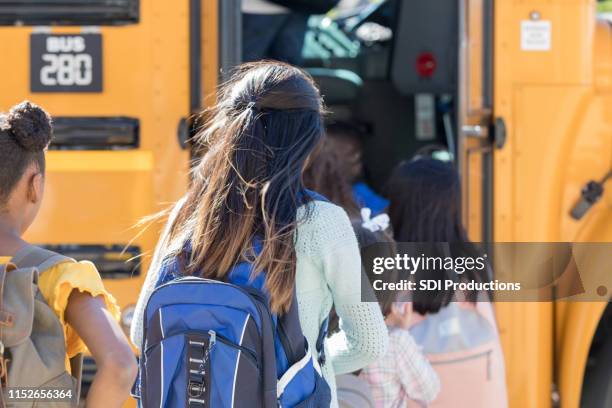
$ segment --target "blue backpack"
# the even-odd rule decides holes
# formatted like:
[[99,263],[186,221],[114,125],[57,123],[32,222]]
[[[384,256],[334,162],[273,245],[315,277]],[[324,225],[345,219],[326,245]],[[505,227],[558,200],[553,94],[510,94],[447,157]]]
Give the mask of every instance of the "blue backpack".
[[[265,272],[252,279],[252,264],[247,262],[237,264],[230,272],[226,282],[196,277],[182,277],[182,262],[176,258],[168,258],[163,263],[159,281],[145,308],[143,341],[139,375],[135,388],[135,395],[144,407],[181,407],[196,408],[247,407],[251,408],[294,407],[330,407],[331,397],[330,388],[322,376],[320,367],[325,363],[323,344],[327,331],[327,319],[322,325],[314,351],[301,331],[295,294],[289,311],[281,316],[271,314],[269,306],[269,296],[265,287]],[[261,243],[253,242],[254,250],[259,253]],[[183,255],[188,259],[190,249],[187,245]]]

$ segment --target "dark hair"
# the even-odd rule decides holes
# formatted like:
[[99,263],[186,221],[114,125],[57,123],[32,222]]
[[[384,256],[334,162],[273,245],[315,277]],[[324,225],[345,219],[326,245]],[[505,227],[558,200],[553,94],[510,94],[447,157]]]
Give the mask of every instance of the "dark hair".
[[339,172],[345,175],[346,179],[350,185],[363,177],[363,161],[362,157],[363,151],[363,139],[364,133],[359,130],[358,126],[348,122],[335,122],[327,125],[326,130],[328,137],[328,149],[334,152],[339,159],[338,162]]
[[[279,313],[287,311],[292,301],[295,283],[296,261],[294,238],[297,226],[296,211],[307,199],[303,194],[302,171],[307,159],[324,135],[322,99],[311,77],[301,70],[284,63],[263,61],[239,66],[230,80],[221,87],[217,104],[209,113],[209,120],[194,142],[206,147],[207,152],[193,170],[193,182],[187,194],[187,198],[170,230],[170,247],[180,251],[189,240],[193,249],[186,269],[188,274],[200,274],[206,277],[223,280],[236,263],[247,259],[254,263],[255,274],[266,271],[266,286],[270,294],[272,311]],[[258,255],[253,252],[253,242],[257,237],[263,245]]]
[[353,197],[352,188],[347,174],[343,172],[341,164],[342,158],[331,147],[328,140],[324,139],[318,149],[309,160],[309,163],[303,174],[303,178],[305,187],[321,194],[334,203],[342,207],[348,213],[351,218],[359,218],[359,209]]
[[363,139],[368,132],[366,126],[361,124],[357,122],[341,121],[335,121],[327,124],[326,129],[327,133],[331,135],[329,136],[335,137],[351,139],[360,144],[363,142]]
[[45,167],[45,159],[44,152],[52,139],[52,129],[50,116],[41,108],[31,102],[25,101],[9,109],[8,114],[0,114],[0,205],[5,205],[10,195],[22,176],[26,168],[33,163],[36,163],[40,171],[44,173]]
[[461,220],[461,187],[458,174],[452,164],[429,158],[423,158],[400,163],[394,170],[385,188],[385,194],[390,200],[389,213],[394,232],[395,239],[399,242],[462,242],[467,241],[467,236]]
[[[452,256],[478,256],[478,251],[469,241],[461,219],[461,186],[458,173],[452,164],[429,158],[419,158],[409,161],[400,163],[393,172],[386,186],[386,196],[390,199],[389,214],[396,241],[400,243],[407,242],[430,244],[448,243],[447,248]],[[440,290],[438,291],[413,291],[414,310],[421,314],[437,312],[454,298],[454,290]],[[443,280],[449,278],[457,278],[457,273],[440,270],[428,270],[426,274],[416,274],[412,276],[414,280],[424,279]],[[419,245],[428,255],[445,256],[440,245]],[[467,280],[482,280],[482,277],[466,270],[458,279]],[[476,302],[478,292],[469,292],[465,294],[468,301]]]

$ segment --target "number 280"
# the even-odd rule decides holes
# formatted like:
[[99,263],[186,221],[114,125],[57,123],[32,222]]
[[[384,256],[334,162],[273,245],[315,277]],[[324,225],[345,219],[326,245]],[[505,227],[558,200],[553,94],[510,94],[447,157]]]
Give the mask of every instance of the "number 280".
[[83,86],[90,85],[92,81],[92,57],[88,54],[42,54],[42,60],[47,63],[40,69],[40,79],[42,85],[49,86],[74,86]]

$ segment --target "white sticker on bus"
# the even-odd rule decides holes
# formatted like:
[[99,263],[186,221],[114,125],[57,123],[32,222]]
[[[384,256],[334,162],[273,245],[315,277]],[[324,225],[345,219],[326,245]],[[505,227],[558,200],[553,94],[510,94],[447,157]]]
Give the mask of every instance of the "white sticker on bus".
[[521,23],[521,50],[526,51],[547,51],[551,50],[552,38],[551,32],[552,24],[550,20],[540,20],[536,21],[528,20],[523,20]]

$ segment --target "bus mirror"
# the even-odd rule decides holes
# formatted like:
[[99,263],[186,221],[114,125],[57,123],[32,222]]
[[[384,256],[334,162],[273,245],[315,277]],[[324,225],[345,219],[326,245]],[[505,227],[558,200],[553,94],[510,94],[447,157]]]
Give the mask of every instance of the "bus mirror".
[[589,181],[582,189],[581,196],[570,212],[570,215],[576,220],[580,220],[591,208],[595,204],[599,201],[603,194],[604,190],[604,185],[607,180],[612,177],[612,170],[600,181]]

